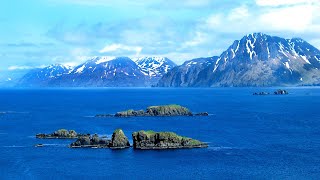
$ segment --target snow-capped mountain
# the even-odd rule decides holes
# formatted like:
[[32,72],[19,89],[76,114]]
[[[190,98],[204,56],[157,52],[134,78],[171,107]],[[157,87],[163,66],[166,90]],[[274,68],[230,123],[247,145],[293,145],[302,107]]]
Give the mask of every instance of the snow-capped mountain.
[[50,81],[64,75],[69,73],[71,70],[71,68],[60,64],[54,64],[41,69],[42,68],[33,69],[27,73],[19,80],[18,85],[19,86],[47,86]]
[[135,86],[146,86],[145,75],[141,71],[140,67],[135,64],[130,58],[126,57],[95,57],[76,67],[69,73],[62,76],[50,82],[50,86],[61,86],[84,87],[102,87]]
[[100,87],[137,86],[142,87],[155,85],[162,76],[163,75],[176,65],[172,61],[166,58],[137,58],[135,62],[131,59],[127,57],[94,57],[72,69],[62,69],[62,67],[57,66],[54,68],[50,66],[43,69],[29,72],[21,81],[20,85],[25,86],[29,84],[33,86],[42,86],[65,87]]
[[174,67],[177,65],[172,61],[169,59],[165,57],[140,57],[138,58],[133,58],[133,61],[141,68],[142,72],[143,73],[147,76],[152,77],[161,77]]
[[188,61],[187,61],[180,66],[175,67],[164,76],[167,78],[162,78],[159,83],[159,85],[164,86],[162,85],[166,83],[167,79],[170,79],[172,81],[168,82],[170,86],[175,87],[183,86],[184,87],[192,86],[193,84],[197,83],[198,80],[206,77],[202,77],[203,75],[199,73],[204,69],[215,63],[215,62],[218,58],[216,55],[215,57],[203,58],[199,58]]
[[305,41],[299,38],[287,39],[281,38],[260,33],[248,34],[240,40],[236,40],[225,52],[223,52],[215,62],[207,67],[203,68],[193,79],[197,79],[197,81],[181,83],[176,79],[175,74],[184,74],[184,69],[175,73],[170,72],[161,79],[158,85],[161,86],[231,86],[284,86],[311,85],[320,84],[320,51]]

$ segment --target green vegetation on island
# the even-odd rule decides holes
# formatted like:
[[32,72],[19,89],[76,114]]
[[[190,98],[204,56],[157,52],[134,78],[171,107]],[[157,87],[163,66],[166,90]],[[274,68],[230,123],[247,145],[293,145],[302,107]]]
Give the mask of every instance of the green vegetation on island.
[[140,130],[142,131],[135,132],[132,134],[133,140],[133,147],[136,149],[168,149],[189,148],[201,148],[208,147],[208,144],[191,138],[180,136],[173,132],[155,132],[150,130],[148,131]]

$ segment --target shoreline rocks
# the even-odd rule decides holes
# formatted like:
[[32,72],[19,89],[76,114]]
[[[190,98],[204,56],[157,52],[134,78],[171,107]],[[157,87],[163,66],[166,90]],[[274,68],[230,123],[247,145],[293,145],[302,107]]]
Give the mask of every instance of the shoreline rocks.
[[69,131],[65,129],[60,129],[50,134],[46,134],[40,133],[41,134],[36,134],[36,138],[43,139],[75,139],[83,136],[87,136],[90,134],[79,134],[75,131],[73,130],[69,130]]
[[152,149],[172,149],[191,148],[207,148],[208,144],[197,140],[186,137],[184,137],[180,136],[175,133],[171,132],[163,132],[145,131],[141,130],[143,131],[134,132],[132,135],[133,141],[133,148],[136,149],[141,149],[145,150]]

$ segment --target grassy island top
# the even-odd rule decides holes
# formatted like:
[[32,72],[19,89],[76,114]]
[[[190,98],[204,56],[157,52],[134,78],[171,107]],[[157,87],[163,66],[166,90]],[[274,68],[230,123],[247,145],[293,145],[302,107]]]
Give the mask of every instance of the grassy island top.
[[150,106],[146,109],[160,109],[165,108],[176,109],[180,109],[180,108],[185,110],[189,110],[187,108],[176,104],[173,104],[169,105],[162,105],[154,106]]
[[157,134],[160,136],[170,138],[179,139],[180,141],[185,140],[189,140],[191,145],[197,145],[202,144],[202,142],[198,140],[193,139],[191,138],[178,135],[176,133],[172,132],[156,132],[151,130],[147,130],[147,131],[142,130],[138,132],[134,132],[133,134],[141,133],[147,135],[148,138],[152,137],[150,136],[155,136]]

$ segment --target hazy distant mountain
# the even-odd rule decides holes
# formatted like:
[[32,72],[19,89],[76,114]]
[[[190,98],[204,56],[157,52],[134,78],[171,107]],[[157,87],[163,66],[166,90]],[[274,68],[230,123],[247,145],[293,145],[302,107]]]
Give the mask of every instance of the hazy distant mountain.
[[31,70],[22,77],[18,82],[18,86],[32,87],[43,86],[48,86],[50,81],[54,80],[63,75],[68,74],[71,70],[71,68],[69,67],[64,66],[60,64],[54,64],[56,65],[51,65],[47,67],[40,69],[42,68],[33,69]]
[[213,62],[210,61],[210,58],[203,60],[211,62],[203,66],[199,66],[195,73],[190,73],[190,68],[187,68],[189,63],[185,63],[181,66],[175,68],[168,73],[159,81],[158,85],[166,87],[177,87],[192,86],[196,87],[233,86],[286,86],[309,85],[315,85],[320,83],[320,51],[305,41],[299,38],[285,39],[260,33],[256,33],[245,36],[240,40],[236,40],[232,45],[217,58],[213,56]]
[[162,58],[148,57],[135,59],[135,62],[131,59],[127,57],[95,57],[75,67],[72,70],[60,65],[55,68],[49,67],[39,70],[35,70],[31,71],[22,78],[18,86],[37,86],[60,87],[142,87],[155,85],[162,76],[163,75],[176,65],[172,61],[166,58]]

